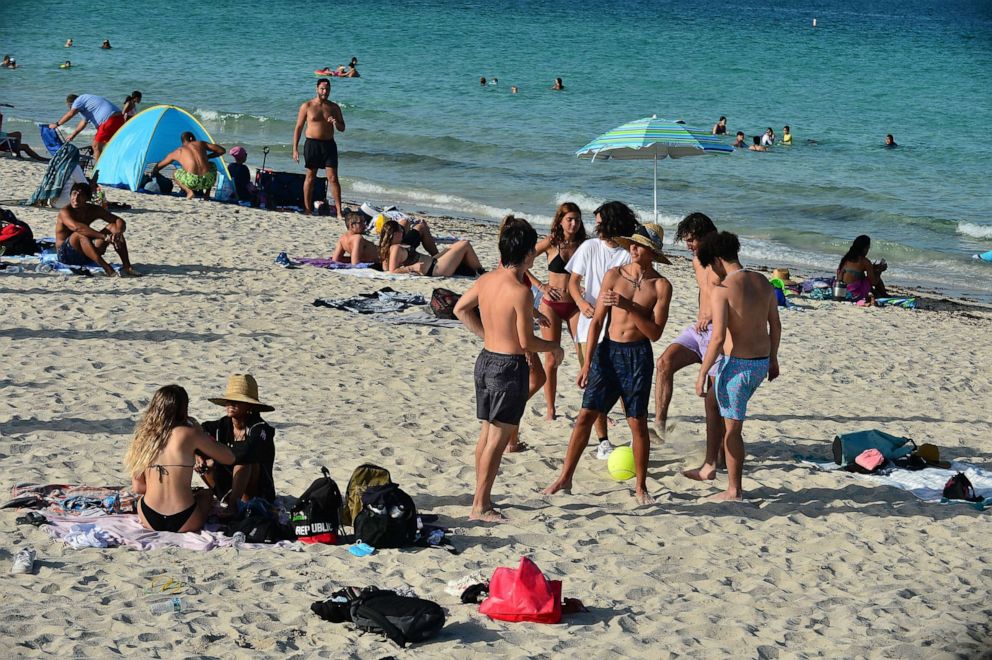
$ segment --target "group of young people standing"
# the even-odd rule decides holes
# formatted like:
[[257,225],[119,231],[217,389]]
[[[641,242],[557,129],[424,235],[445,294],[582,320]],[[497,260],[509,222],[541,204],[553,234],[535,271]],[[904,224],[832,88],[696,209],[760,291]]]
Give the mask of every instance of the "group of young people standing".
[[[477,482],[470,518],[490,522],[507,520],[492,501],[492,489],[503,453],[516,435],[528,399],[534,392],[535,353],[546,353],[543,377],[549,420],[556,415],[557,368],[562,363],[561,324],[565,321],[575,342],[580,366],[577,384],[584,391],[581,409],[572,431],[561,473],[543,492],[549,495],[571,489],[574,473],[594,427],[600,439],[598,454],[605,458],[612,448],[607,435],[606,415],[620,400],[631,431],[635,468],[635,498],[640,505],[654,502],[646,483],[650,439],[664,434],[675,371],[700,362],[695,394],[705,399],[707,426],[706,456],[701,467],[682,473],[694,480],[713,480],[725,457],[729,485],[716,499],[742,499],[743,428],[748,401],[763,380],[777,378],[781,328],[774,289],[763,275],[744,269],[738,258],[740,246],[736,235],[717,231],[711,220],[702,213],[689,214],[679,225],[676,240],[684,240],[692,252],[699,295],[698,317],[655,362],[651,343],[660,339],[668,320],[672,285],[654,266],[671,263],[663,252],[663,227],[638,223],[632,209],[614,200],[595,209],[596,238],[586,238],[578,207],[568,202],[559,206],[548,237],[538,243],[536,232],[525,220],[509,215],[502,223],[499,240],[500,268],[482,276],[458,302],[454,314],[485,343],[474,372],[480,434],[475,451]],[[541,282],[531,271],[536,255],[548,254],[548,283]],[[648,418],[652,379],[657,371],[656,429],[649,429]],[[537,316],[544,338],[534,336],[535,307],[532,286],[543,296]]]

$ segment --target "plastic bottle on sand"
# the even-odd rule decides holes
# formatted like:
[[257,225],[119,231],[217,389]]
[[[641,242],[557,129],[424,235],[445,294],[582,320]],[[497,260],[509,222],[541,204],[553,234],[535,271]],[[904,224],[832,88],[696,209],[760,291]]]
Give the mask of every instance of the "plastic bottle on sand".
[[178,613],[186,611],[186,605],[180,597],[176,596],[169,599],[154,602],[150,604],[149,609],[152,614],[157,614]]

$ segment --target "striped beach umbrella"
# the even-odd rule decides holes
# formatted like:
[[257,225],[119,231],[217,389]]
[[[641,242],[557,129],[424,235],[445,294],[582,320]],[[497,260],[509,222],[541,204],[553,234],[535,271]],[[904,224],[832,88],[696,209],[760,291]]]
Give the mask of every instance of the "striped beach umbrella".
[[654,218],[657,223],[657,164],[659,159],[703,155],[714,153],[733,153],[734,149],[706,130],[688,127],[681,123],[652,116],[622,125],[603,134],[576,152],[577,157],[587,159],[654,160]]

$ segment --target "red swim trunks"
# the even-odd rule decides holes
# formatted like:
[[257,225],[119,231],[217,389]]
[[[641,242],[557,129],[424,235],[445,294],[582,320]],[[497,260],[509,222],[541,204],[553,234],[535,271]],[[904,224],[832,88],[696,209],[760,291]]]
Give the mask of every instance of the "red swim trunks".
[[98,128],[94,141],[104,143],[108,143],[115,133],[122,127],[125,122],[123,115],[119,113],[113,115],[103,122]]

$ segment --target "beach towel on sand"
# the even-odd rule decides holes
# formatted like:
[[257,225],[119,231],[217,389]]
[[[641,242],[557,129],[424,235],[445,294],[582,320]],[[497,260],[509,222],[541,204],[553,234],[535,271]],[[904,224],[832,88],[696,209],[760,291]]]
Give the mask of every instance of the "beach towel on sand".
[[362,294],[346,299],[316,299],[312,304],[316,306],[328,307],[361,314],[369,314],[390,313],[402,311],[413,305],[426,305],[427,301],[422,295],[397,292],[388,287],[383,288],[372,293]]
[[[977,494],[988,498],[992,497],[992,472],[967,463],[952,462],[949,469],[943,469],[932,467],[916,471],[898,468],[883,471],[883,474],[862,474],[846,472],[832,460],[825,460],[813,457],[798,457],[801,463],[820,470],[831,471],[869,481],[879,485],[891,486],[907,491],[923,501],[937,503],[958,503],[943,497],[943,489],[948,480],[958,472],[964,473],[972,483]],[[990,507],[992,503],[963,503],[980,510]]]

